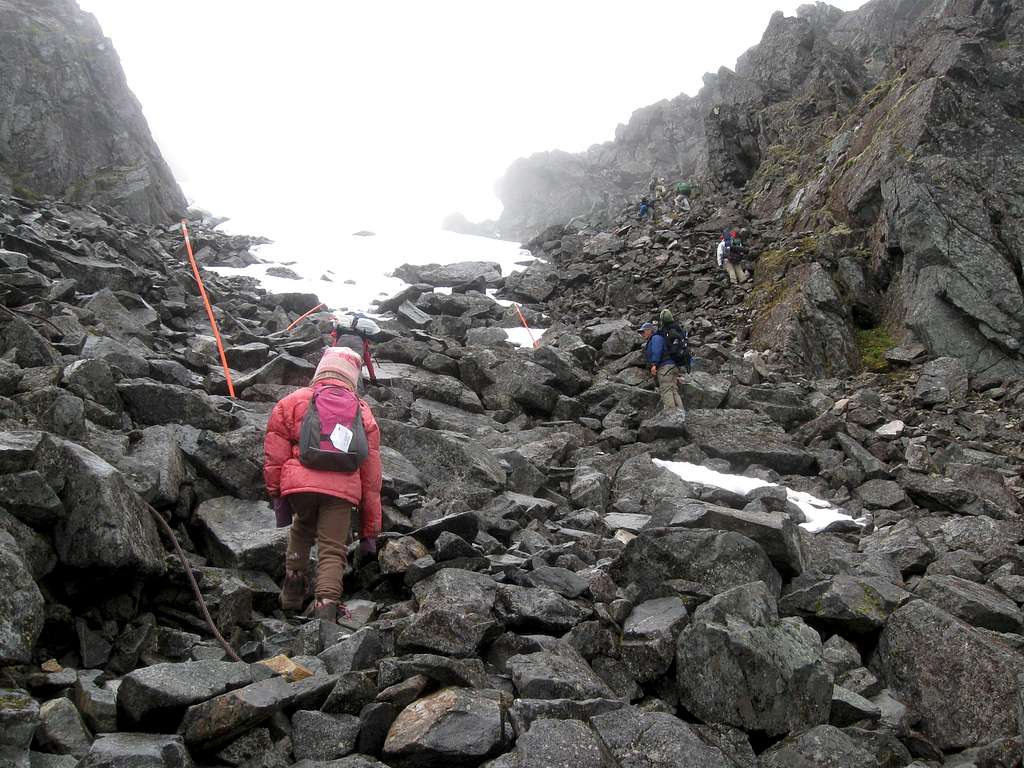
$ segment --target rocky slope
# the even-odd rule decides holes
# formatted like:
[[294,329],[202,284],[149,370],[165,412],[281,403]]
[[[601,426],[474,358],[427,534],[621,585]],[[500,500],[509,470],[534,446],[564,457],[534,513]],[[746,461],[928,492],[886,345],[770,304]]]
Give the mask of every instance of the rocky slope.
[[48,196],[109,207],[140,222],[158,224],[174,220],[186,210],[185,200],[150,133],[141,108],[128,87],[117,54],[92,15],[82,12],[74,0],[0,0],[0,193],[39,197]]
[[[611,222],[624,199],[637,199],[652,175],[695,181],[703,192],[731,197],[740,220],[792,234],[807,231],[839,235],[841,254],[810,245],[795,255],[777,254],[763,273],[787,288],[769,302],[787,317],[765,311],[764,324],[774,328],[770,342],[800,348],[820,333],[815,324],[792,309],[814,304],[823,291],[843,298],[846,263],[874,298],[872,311],[846,323],[849,337],[854,325],[883,328],[899,342],[924,344],[932,355],[961,357],[973,376],[992,383],[1024,374],[1021,340],[1024,336],[1024,249],[1019,215],[1024,206],[1024,122],[1024,48],[1024,9],[1017,3],[988,0],[969,2],[874,0],[855,12],[843,13],[822,3],[802,7],[795,19],[775,14],[760,44],[741,56],[734,72],[724,68],[707,77],[697,97],[682,96],[638,110],[612,141],[579,155],[547,153],[515,162],[498,187],[505,209],[498,229],[528,238],[547,225],[564,223],[574,217],[598,228]],[[810,355],[794,354],[790,362],[811,374],[851,372],[852,368],[841,354],[828,372]],[[843,301],[848,318],[863,307]]]
[[[573,762],[594,766],[1016,765],[1022,748],[1015,704],[1024,663],[1021,385],[972,393],[964,366],[946,358],[855,378],[815,380],[787,376],[749,348],[744,294],[711,271],[702,247],[687,261],[655,226],[628,234],[553,230],[532,247],[560,261],[505,278],[489,263],[402,269],[412,286],[380,307],[393,315],[377,348],[383,384],[365,389],[384,434],[385,530],[379,555],[345,581],[353,625],[334,628],[284,617],[274,607],[286,533],[275,529],[260,477],[263,428],[273,400],[309,379],[323,342],[316,320],[285,330],[317,298],[299,294],[268,295],[247,280],[204,275],[217,307],[239,398],[230,400],[176,230],[135,226],[88,208],[0,200],[0,303],[0,571],[10,588],[0,595],[0,760],[16,766],[315,766],[545,766]],[[685,378],[688,419],[661,414],[640,362],[634,325],[672,284],[689,288],[673,308],[691,318],[700,369]],[[812,535],[785,488],[771,484],[743,494],[681,478],[652,459],[683,461],[808,492],[857,516]],[[232,663],[211,635],[147,504],[173,527],[214,617],[244,661]],[[522,301],[533,324],[545,310],[557,319],[538,349],[516,350],[502,340],[512,311],[481,292],[490,285]],[[245,262],[247,245],[193,223],[205,260]],[[255,663],[284,653],[312,674],[283,665]]]

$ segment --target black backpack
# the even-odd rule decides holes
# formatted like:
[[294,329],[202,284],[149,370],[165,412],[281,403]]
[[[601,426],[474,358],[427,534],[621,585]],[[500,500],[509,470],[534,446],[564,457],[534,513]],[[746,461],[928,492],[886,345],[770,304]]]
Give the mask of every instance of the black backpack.
[[676,321],[667,325],[661,332],[666,342],[666,353],[678,366],[683,367],[689,372],[691,364],[691,356],[688,344],[688,337],[686,332]]

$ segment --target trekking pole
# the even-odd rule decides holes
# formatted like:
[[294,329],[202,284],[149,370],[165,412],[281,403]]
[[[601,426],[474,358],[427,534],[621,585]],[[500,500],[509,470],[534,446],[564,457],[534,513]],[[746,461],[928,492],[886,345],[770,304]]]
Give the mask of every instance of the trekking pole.
[[226,380],[229,396],[235,399],[235,393],[232,379],[219,329],[194,256],[187,226],[187,221],[182,219],[181,226],[186,246],[188,257],[212,328]]

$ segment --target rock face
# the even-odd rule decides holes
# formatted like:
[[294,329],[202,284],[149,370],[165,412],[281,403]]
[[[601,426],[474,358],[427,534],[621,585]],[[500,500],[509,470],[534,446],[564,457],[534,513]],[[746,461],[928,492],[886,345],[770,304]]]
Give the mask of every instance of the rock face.
[[187,207],[183,196],[150,133],[141,108],[128,87],[116,53],[92,15],[82,12],[72,0],[41,4],[23,0],[8,0],[0,5],[0,137],[0,192],[23,196],[54,195],[78,202],[109,206],[132,219],[153,224],[167,223],[182,215]]
[[[745,187],[751,217],[778,223],[795,231],[840,226],[850,233],[839,253],[814,236],[797,245],[760,254],[751,304],[759,316],[753,331],[759,348],[780,350],[791,364],[823,376],[855,370],[861,365],[853,328],[876,328],[883,320],[899,341],[920,341],[932,355],[959,358],[970,373],[996,380],[1024,373],[1020,342],[1023,300],[1019,219],[1009,213],[1021,205],[1017,179],[1022,150],[1015,95],[1024,83],[1024,70],[1011,50],[997,42],[1019,37],[1024,21],[995,0],[973,6],[926,0],[915,3],[878,2],[848,13],[806,4],[793,19],[774,14],[759,44],[742,55],[734,68],[707,75],[696,97],[683,95],[639,109],[616,131],[614,140],[575,155],[554,151],[515,161],[496,188],[504,204],[498,230],[526,238],[576,217],[599,227],[614,219],[623,200],[636,201],[646,192],[655,202],[655,216],[676,217],[674,191],[661,192],[648,180],[663,177],[670,190],[679,179],[695,183],[698,196]],[[993,193],[985,179],[1006,172],[1015,180]],[[947,109],[952,100],[963,105],[956,125],[947,123]],[[966,160],[978,151],[991,159],[978,166]]]

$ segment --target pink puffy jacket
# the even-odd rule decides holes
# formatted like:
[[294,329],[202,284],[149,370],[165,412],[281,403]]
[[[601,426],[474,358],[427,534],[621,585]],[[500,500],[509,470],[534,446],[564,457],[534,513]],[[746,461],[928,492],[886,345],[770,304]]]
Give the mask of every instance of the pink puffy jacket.
[[303,492],[320,493],[349,501],[360,509],[360,537],[373,538],[380,532],[382,523],[381,498],[382,472],[380,454],[380,431],[371,411],[365,402],[360,401],[360,410],[370,452],[357,472],[348,473],[310,469],[300,463],[298,446],[301,424],[313,394],[313,387],[306,387],[287,396],[276,404],[270,416],[265,439],[264,477],[267,491],[272,498]]

